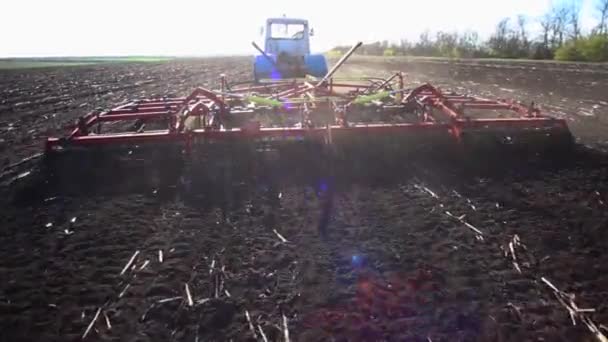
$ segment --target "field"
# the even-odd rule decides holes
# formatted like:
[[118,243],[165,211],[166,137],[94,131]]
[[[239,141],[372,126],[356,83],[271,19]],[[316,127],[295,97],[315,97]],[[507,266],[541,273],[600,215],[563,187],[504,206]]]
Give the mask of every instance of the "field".
[[112,63],[158,63],[172,60],[168,57],[136,56],[128,56],[124,57],[64,57],[42,58],[0,58],[0,70],[7,69],[21,69],[44,68],[58,67],[75,66],[90,65]]
[[[566,118],[580,146],[561,164],[539,166],[502,164],[502,172],[455,177],[449,169],[419,168],[402,177],[385,170],[396,181],[385,184],[359,182],[336,190],[326,235],[318,234],[324,201],[314,187],[284,181],[273,187],[263,184],[236,184],[229,195],[206,191],[204,201],[192,201],[178,193],[162,194],[154,186],[133,189],[92,187],[76,192],[51,187],[35,188],[27,173],[12,184],[1,186],[0,243],[0,327],[3,341],[79,341],[93,320],[86,341],[222,341],[264,340],[284,340],[285,321],[292,341],[598,341],[582,320],[573,325],[569,314],[544,279],[571,296],[586,317],[607,334],[608,314],[608,159],[603,153],[608,147],[608,65],[504,61],[496,60],[390,59],[357,57],[342,68],[342,76],[386,75],[398,69],[408,73],[408,84],[430,82],[445,89],[536,102],[553,115]],[[217,87],[219,74],[238,81],[251,78],[250,59],[235,57],[123,63],[0,70],[0,162],[3,168],[41,151],[43,138],[59,133],[81,113],[141,96],[186,94],[197,86]],[[141,176],[137,174],[111,174],[124,185]],[[482,238],[473,232],[470,225],[482,231]]]

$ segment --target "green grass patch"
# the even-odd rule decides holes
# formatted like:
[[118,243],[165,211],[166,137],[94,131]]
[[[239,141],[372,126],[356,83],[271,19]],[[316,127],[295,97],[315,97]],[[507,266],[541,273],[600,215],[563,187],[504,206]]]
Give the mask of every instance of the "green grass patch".
[[120,63],[160,63],[172,60],[174,58],[168,57],[140,56],[125,56],[123,57],[60,57],[38,58],[8,58],[0,59],[0,70],[16,69],[46,68],[51,67],[67,67],[99,64]]

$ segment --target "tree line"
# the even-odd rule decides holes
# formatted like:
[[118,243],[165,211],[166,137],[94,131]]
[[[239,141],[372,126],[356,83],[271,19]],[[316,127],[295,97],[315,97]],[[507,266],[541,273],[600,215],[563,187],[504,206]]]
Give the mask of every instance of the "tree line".
[[[496,26],[495,32],[486,40],[481,40],[476,32],[469,31],[461,33],[440,31],[432,35],[428,30],[422,33],[417,40],[413,42],[403,39],[399,42],[379,41],[361,46],[358,53],[366,55],[375,55],[394,56],[401,55],[464,58],[509,58],[548,59],[597,62],[608,61],[608,0],[596,0],[595,5],[597,24],[590,32],[584,32],[581,28],[580,14],[581,10],[579,1],[574,1],[568,4],[555,5],[544,15],[536,20],[541,32],[533,37],[528,28],[534,21],[521,14],[515,18],[504,18]],[[348,50],[350,46],[338,46],[329,53],[342,54]]]

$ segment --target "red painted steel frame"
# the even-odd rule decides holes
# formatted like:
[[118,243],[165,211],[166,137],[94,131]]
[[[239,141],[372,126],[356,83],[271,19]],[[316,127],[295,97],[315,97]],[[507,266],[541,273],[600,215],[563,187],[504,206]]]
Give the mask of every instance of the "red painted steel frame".
[[[469,130],[490,130],[499,131],[507,129],[529,130],[552,129],[569,131],[565,120],[545,116],[533,105],[527,107],[513,101],[484,99],[454,94],[446,94],[428,84],[409,90],[403,89],[403,73],[398,73],[387,79],[369,79],[367,83],[338,83],[331,79],[317,85],[307,82],[291,82],[281,81],[242,87],[231,90],[222,76],[220,92],[199,88],[186,97],[140,100],[119,106],[111,110],[99,113],[90,113],[79,119],[77,126],[67,138],[47,138],[46,149],[50,151],[61,146],[119,145],[174,142],[183,143],[188,146],[200,139],[207,141],[303,138],[324,141],[330,133],[335,138],[362,135],[380,135],[388,133],[435,132],[452,136],[457,143],[462,132]],[[333,109],[337,125],[326,127],[304,127],[261,128],[255,125],[231,129],[222,128],[222,121],[231,114],[231,106],[242,106],[247,95],[252,93],[273,100],[279,100],[287,104],[291,103],[303,113],[307,114],[319,106]],[[423,113],[418,123],[352,125],[347,121],[349,112],[358,110],[353,103],[357,96],[385,90],[396,78],[399,88],[390,93],[395,96],[390,103],[378,107],[382,109],[404,108],[411,103],[416,103]],[[122,133],[90,134],[94,125],[111,122],[140,120],[145,121],[163,119],[167,121],[167,129],[137,133]],[[482,110],[500,110],[510,112],[515,117],[471,118],[465,114],[469,109]],[[188,117],[202,117],[205,124],[201,129],[185,129],[185,122]],[[285,108],[275,108],[276,112],[286,112]],[[437,113],[443,114],[444,118],[436,117]],[[215,120],[213,125],[207,124]]]

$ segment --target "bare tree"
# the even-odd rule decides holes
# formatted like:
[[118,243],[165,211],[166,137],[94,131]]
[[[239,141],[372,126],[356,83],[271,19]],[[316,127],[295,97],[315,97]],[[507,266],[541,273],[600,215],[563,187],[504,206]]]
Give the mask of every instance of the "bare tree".
[[608,0],[596,0],[598,1],[596,7],[597,11],[599,12],[600,18],[600,22],[597,27],[596,31],[600,34],[607,34],[608,32]]
[[529,45],[528,36],[526,29],[527,21],[526,17],[522,15],[517,16],[518,30],[518,34],[524,49],[527,49]]
[[540,23],[542,30],[542,39],[543,47],[547,49],[549,49],[549,36],[551,29],[553,20],[552,17],[551,13],[547,13],[540,19]]
[[418,55],[433,55],[434,49],[433,43],[430,38],[430,31],[426,30],[420,34],[419,39],[415,46],[415,53]]
[[509,24],[510,18],[504,18],[498,24],[496,33],[497,37],[505,38],[509,30]]
[[580,21],[580,12],[581,10],[579,1],[572,1],[571,6],[569,10],[570,17],[569,18],[569,22],[571,30],[571,38],[577,41],[581,34]]
[[399,49],[399,53],[402,54],[408,54],[410,53],[412,49],[412,46],[411,42],[406,39],[402,39],[400,40]]
[[569,18],[569,8],[561,6],[563,7],[554,7],[552,11],[551,34],[551,42],[552,48],[557,48],[562,46],[564,41],[564,37],[567,23]]
[[497,50],[503,50],[506,44],[508,34],[510,30],[509,28],[509,24],[510,18],[503,18],[498,24],[496,30],[495,37],[494,35],[495,44],[494,48]]
[[514,37],[517,41],[517,32],[511,29],[509,23],[511,18],[504,18],[497,24],[495,33],[491,36],[488,42],[488,45],[494,53],[500,57],[513,57],[514,52],[512,48]]

